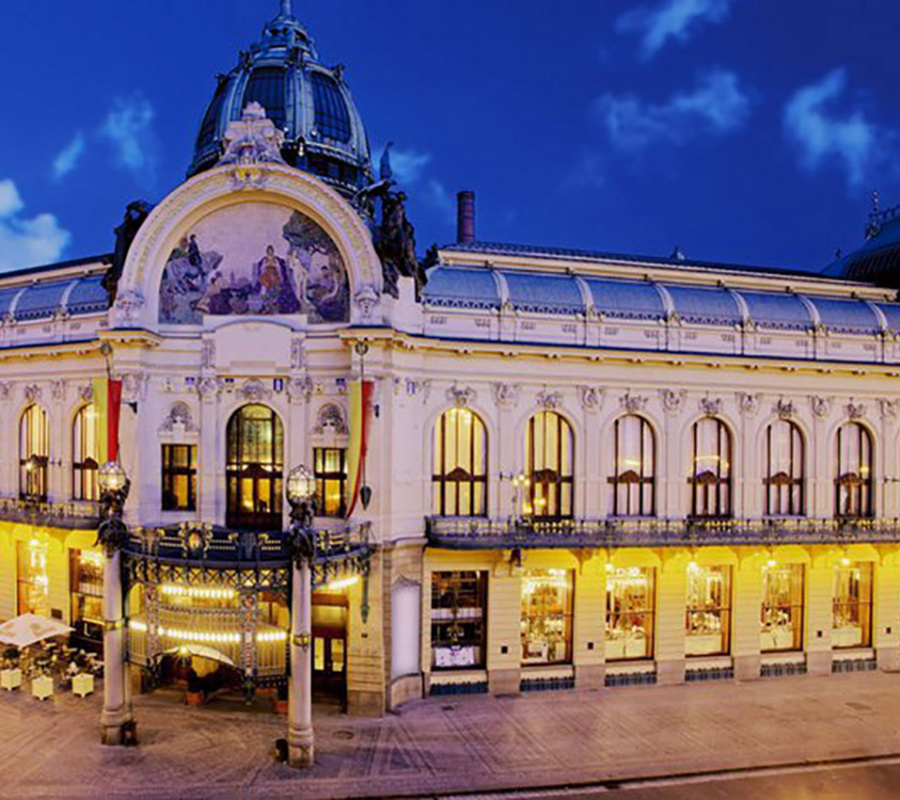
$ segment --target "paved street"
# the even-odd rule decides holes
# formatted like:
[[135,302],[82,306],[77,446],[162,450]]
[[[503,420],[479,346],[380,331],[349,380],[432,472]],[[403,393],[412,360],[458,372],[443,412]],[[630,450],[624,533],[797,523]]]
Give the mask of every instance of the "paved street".
[[[171,695],[135,698],[141,745],[138,749],[109,749],[97,744],[98,697],[82,701],[65,694],[44,705],[24,693],[0,694],[0,793],[4,798],[137,797],[142,798],[297,797],[312,798],[417,796],[526,787],[601,786],[640,778],[900,755],[900,674],[868,674],[768,679],[744,684],[729,683],[537,693],[522,696],[442,698],[410,704],[401,713],[374,720],[345,717],[328,708],[316,708],[317,766],[309,773],[298,773],[272,761],[268,754],[273,739],[284,734],[284,721],[270,714],[244,711],[242,705],[220,702],[199,710],[179,706]],[[629,786],[627,791],[607,793],[627,800],[692,798],[690,786]],[[852,772],[824,770],[821,779],[839,787]],[[762,779],[764,787],[782,785],[775,776],[741,778],[742,782]],[[717,780],[703,797],[716,797],[725,784]],[[803,798],[803,794],[777,795],[765,789],[755,796]]]

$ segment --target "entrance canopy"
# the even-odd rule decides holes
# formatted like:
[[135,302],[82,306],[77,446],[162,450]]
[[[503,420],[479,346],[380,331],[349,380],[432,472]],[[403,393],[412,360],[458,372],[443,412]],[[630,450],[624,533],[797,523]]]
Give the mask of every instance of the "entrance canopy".
[[28,613],[10,620],[0,626],[0,644],[10,645],[20,648],[29,646],[46,639],[72,632],[72,628],[57,620],[47,618]]

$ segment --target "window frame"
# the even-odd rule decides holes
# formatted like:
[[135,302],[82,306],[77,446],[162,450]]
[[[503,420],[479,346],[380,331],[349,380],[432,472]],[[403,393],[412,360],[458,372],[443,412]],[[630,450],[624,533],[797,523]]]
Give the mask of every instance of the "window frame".
[[[636,414],[625,414],[615,420],[613,428],[614,447],[613,460],[613,475],[609,476],[607,481],[611,488],[612,500],[610,505],[612,517],[656,517],[656,477],[657,451],[656,434],[649,422],[643,416]],[[623,447],[624,433],[622,423],[632,420],[639,422],[638,437],[640,442],[638,468],[620,471],[620,454]],[[620,507],[620,490],[624,486],[625,508]],[[645,508],[645,487],[649,487],[649,508]],[[637,505],[637,512],[633,511],[633,505]],[[649,475],[647,469],[648,460],[650,464]],[[649,441],[649,453],[645,452]]]
[[[576,441],[572,424],[561,414],[554,410],[544,409],[532,415],[527,422],[525,435],[526,463],[526,473],[528,477],[526,516],[544,521],[574,518],[575,492],[574,478]],[[538,469],[535,430],[540,419],[541,425],[542,442],[540,452],[542,456],[540,468]],[[555,448],[547,448],[552,443],[549,420],[555,421]],[[547,459],[547,449],[555,449],[556,459]],[[568,452],[568,459],[564,459],[564,450]],[[564,449],[563,444],[564,438],[567,443]]]
[[[189,443],[173,443],[163,442],[161,446],[161,509],[166,512],[191,511],[197,511],[197,479],[198,475],[197,446]],[[180,477],[185,477],[187,485],[187,500],[186,505],[171,504],[167,499],[173,497],[177,499],[177,493],[174,489],[175,480]],[[187,466],[176,465],[174,457],[178,448],[183,448],[187,450]]]
[[[707,416],[696,421],[691,428],[692,448],[691,474],[688,481],[691,486],[691,520],[725,520],[734,518],[734,478],[733,474],[734,454],[734,437],[725,422],[717,417]],[[714,423],[716,427],[716,453],[704,454],[704,458],[715,458],[716,469],[700,470],[698,466],[700,459],[698,448],[700,443],[699,434],[704,423]],[[723,471],[722,467],[723,461],[727,464],[727,470]]]
[[[835,518],[839,520],[869,519],[875,516],[874,477],[875,455],[875,445],[874,438],[868,428],[856,421],[850,420],[840,425],[835,433],[836,463],[834,506]],[[856,428],[858,453],[858,473],[850,470],[852,463],[845,464],[842,455],[842,439],[845,432]],[[843,492],[847,493],[844,498]]]
[[[347,503],[348,469],[347,448],[316,446],[313,450],[314,475],[318,500],[317,516],[332,518],[342,518],[346,517]],[[336,481],[339,485],[340,499],[336,511],[328,511],[326,504],[328,484]],[[326,470],[325,465],[328,461],[328,454],[331,452],[339,453],[340,470],[336,472]]]
[[[432,480],[434,509],[437,516],[483,517],[487,516],[487,508],[489,449],[489,439],[486,425],[478,414],[467,408],[449,408],[439,416],[434,429],[434,454]],[[447,438],[447,429],[450,415],[467,414],[471,419],[468,438],[462,435],[462,427],[457,420],[455,446],[452,450],[452,460]],[[467,470],[458,463],[461,445],[466,445],[472,470]],[[476,441],[481,438],[481,465],[476,465]],[[464,489],[468,489],[468,510],[461,508]],[[447,514],[449,505],[455,506],[456,514]],[[480,487],[481,504],[476,502]],[[448,502],[452,491],[454,503]]]
[[[21,414],[19,426],[19,459],[20,469],[19,494],[21,499],[48,502],[50,436],[49,415],[41,405],[32,402]],[[35,430],[35,425],[40,425],[40,431]],[[33,456],[35,460],[33,467],[32,462]]]
[[[767,517],[801,517],[806,515],[806,442],[800,427],[793,421],[779,418],[768,425],[766,431],[766,475],[763,479],[765,490],[765,508]],[[786,430],[789,444],[788,472],[780,471],[773,474],[773,436],[779,430]]]
[[[78,501],[99,501],[99,494],[98,472],[99,468],[99,431],[96,404],[88,403],[79,408],[73,419],[72,426],[72,499]],[[91,427],[94,435],[92,444],[90,440]],[[94,415],[93,421],[90,415]]]

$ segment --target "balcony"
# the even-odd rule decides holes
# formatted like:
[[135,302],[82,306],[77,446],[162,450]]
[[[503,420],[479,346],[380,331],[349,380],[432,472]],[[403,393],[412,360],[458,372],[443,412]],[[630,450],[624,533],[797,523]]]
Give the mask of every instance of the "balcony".
[[448,517],[431,517],[426,519],[426,535],[431,546],[453,549],[540,548],[572,548],[679,547],[729,545],[749,545],[884,543],[900,543],[900,519],[881,520],[867,519],[808,519],[672,520],[650,519],[555,520],[550,521]]
[[101,507],[97,501],[70,501],[62,503],[40,502],[11,497],[0,497],[0,521],[32,525],[36,527],[72,530],[92,530],[98,527],[101,516]]

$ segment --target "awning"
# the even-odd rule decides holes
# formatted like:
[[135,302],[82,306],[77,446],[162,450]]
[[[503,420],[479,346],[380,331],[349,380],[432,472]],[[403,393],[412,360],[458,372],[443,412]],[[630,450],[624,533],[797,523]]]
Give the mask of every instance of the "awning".
[[0,643],[21,648],[29,646],[46,639],[70,633],[73,629],[60,621],[28,613],[10,620],[0,626]]

